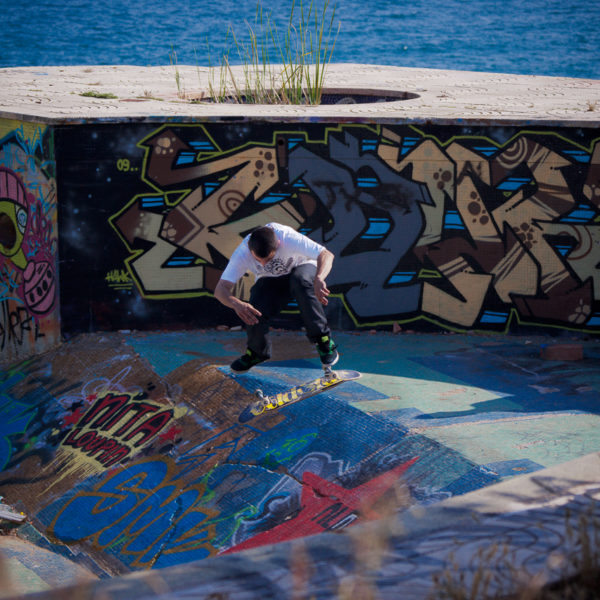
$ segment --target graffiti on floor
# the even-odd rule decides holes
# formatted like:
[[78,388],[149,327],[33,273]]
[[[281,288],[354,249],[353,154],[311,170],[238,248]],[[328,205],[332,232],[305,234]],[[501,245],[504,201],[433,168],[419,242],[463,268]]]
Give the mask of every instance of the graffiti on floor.
[[[99,362],[56,376],[58,366],[36,358],[2,374],[2,414],[8,416],[0,430],[3,441],[1,483],[4,494],[24,498],[28,512],[54,544],[77,544],[86,554],[107,556],[116,572],[172,565],[322,531],[331,531],[381,516],[389,495],[397,501],[396,486],[418,461],[414,450],[396,451],[386,446],[406,433],[396,425],[385,425],[348,407],[336,410],[336,419],[321,401],[306,415],[273,417],[258,427],[232,422],[240,409],[232,406],[233,418],[216,413],[210,423],[203,413],[161,398],[158,382],[151,397],[136,388],[141,374],[122,362],[127,350],[100,343],[94,354]],[[243,391],[215,367],[206,367],[187,384],[200,411],[219,407],[224,399],[213,394],[216,388],[228,391],[230,402]],[[359,443],[346,444],[343,439],[330,444],[341,422],[348,419],[363,432]],[[417,500],[406,487],[406,506]],[[30,476],[23,496],[23,468]],[[113,350],[102,359],[98,352],[102,346]],[[61,364],[74,361],[63,356]]]
[[62,453],[76,462],[89,458],[93,464],[99,464],[105,469],[114,466],[133,454],[142,446],[164,431],[173,418],[175,410],[148,401],[140,396],[133,397],[127,394],[109,393],[93,400],[90,407],[85,413],[81,407],[63,422],[67,425],[72,425],[62,442]]
[[[442,439],[448,428],[431,429],[440,415],[421,412],[412,405],[388,415],[370,414],[367,406],[389,398],[374,388],[355,383],[349,396],[365,407],[364,411],[352,406],[347,392],[332,390],[246,424],[236,422],[259,378],[265,389],[287,388],[304,363],[260,369],[250,375],[232,377],[228,370],[192,360],[167,374],[168,385],[149,371],[145,357],[134,354],[128,344],[115,344],[119,334],[110,339],[80,337],[66,352],[57,348],[50,359],[37,357],[0,374],[0,485],[7,500],[23,502],[36,527],[54,544],[67,544],[82,555],[110,566],[112,574],[178,564],[324,532],[337,532],[364,522],[488,486],[510,476],[543,468],[547,464],[527,459],[526,436],[513,435],[519,444],[495,449],[493,462],[484,451],[481,465],[456,441]],[[527,381],[539,379],[528,357],[510,357],[527,368],[514,371],[507,384],[489,374],[493,389],[519,399],[510,390],[530,390]],[[448,371],[456,377],[456,367],[448,350],[438,353],[427,350],[423,365],[443,378]],[[589,421],[595,414],[593,399],[580,398],[570,408]],[[549,423],[547,432],[529,442],[545,440],[564,445],[565,436]],[[489,355],[460,353],[468,364],[494,364]],[[584,448],[580,431],[567,425],[572,441]],[[197,349],[197,342],[182,331],[180,345]],[[563,370],[565,394],[578,377]],[[489,413],[485,421],[507,422],[507,413]],[[563,409],[544,394],[548,412]],[[532,421],[526,418],[512,428],[530,430]],[[463,410],[443,417],[461,423]],[[469,370],[461,369],[461,376],[475,389]],[[492,346],[501,359],[504,349]],[[415,423],[406,427],[409,414]],[[522,412],[516,404],[511,410]]]
[[[224,553],[235,552],[246,549],[328,531],[338,530],[365,520],[381,518],[387,514],[378,512],[373,507],[382,496],[396,486],[404,473],[418,458],[416,457],[360,485],[348,489],[321,477],[308,470],[303,473],[299,505],[281,521],[282,513],[280,504],[282,499],[273,489],[269,493],[271,500],[266,512],[251,520],[246,520],[243,524],[249,530],[264,529],[225,551]],[[394,511],[398,510],[398,498],[394,497]],[[278,512],[280,523],[272,524],[273,519],[277,517]],[[271,522],[268,530],[264,530],[266,522]],[[304,457],[309,460],[314,457]],[[270,506],[271,502],[276,506]]]
[[13,453],[13,447],[12,438],[22,434],[26,431],[30,422],[34,416],[30,406],[13,398],[8,391],[18,382],[22,380],[25,376],[23,372],[20,368],[14,368],[2,374],[0,381],[0,471],[7,465]]
[[[494,140],[501,134],[489,127],[441,140],[425,128],[409,127],[335,126],[285,132],[263,126],[254,141],[240,124],[239,137],[248,140],[236,148],[217,140],[219,128],[201,125],[184,127],[162,126],[138,142],[145,153],[140,173],[131,172],[131,188],[140,176],[148,189],[136,194],[109,219],[128,253],[123,265],[116,265],[106,273],[121,273],[118,280],[135,287],[145,301],[199,297],[211,293],[227,261],[242,237],[255,226],[271,221],[287,224],[328,247],[337,257],[328,283],[356,325],[428,321],[449,329],[507,330],[512,321],[582,330],[597,330],[600,326],[600,225],[600,143],[590,135],[585,145],[556,131],[515,130],[502,143]],[[242,279],[237,292],[247,295],[251,280]]]
[[37,474],[37,479],[52,479],[52,486],[60,485],[63,479],[76,475],[83,477],[101,473],[129,460],[152,445],[166,445],[180,432],[176,425],[177,420],[189,412],[185,406],[173,406],[166,398],[150,399],[147,393],[127,383],[127,378],[131,377],[132,367],[126,366],[108,376],[101,375],[102,367],[90,378],[83,374],[83,380],[68,380],[53,373],[53,368],[39,359],[30,359],[4,372],[0,381],[0,464],[8,470],[27,460],[37,459],[41,468]]
[[144,459],[121,469],[105,478],[94,489],[76,495],[64,505],[49,528],[51,535],[64,542],[71,542],[89,539],[94,546],[104,551],[118,554],[121,559],[133,568],[161,567],[205,558],[216,553],[210,542],[214,536],[214,526],[209,522],[216,512],[202,505],[205,489],[204,484],[186,485],[174,476],[175,469],[171,459]]
[[[54,392],[59,393],[65,389],[65,381],[57,378],[46,378],[46,370],[39,358],[27,360],[15,365],[5,372],[0,372],[0,457],[0,465],[7,469],[14,468],[19,462],[35,456],[42,466],[47,465],[54,455],[54,451],[60,440],[59,430],[64,412],[56,403]],[[33,373],[47,380],[47,387],[27,384]],[[25,386],[19,394],[14,391],[21,386]]]

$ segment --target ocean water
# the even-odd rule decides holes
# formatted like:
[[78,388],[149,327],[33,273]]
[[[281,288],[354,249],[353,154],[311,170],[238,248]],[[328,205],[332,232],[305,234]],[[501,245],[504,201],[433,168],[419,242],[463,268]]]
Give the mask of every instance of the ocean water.
[[[337,0],[334,23],[340,26],[332,62],[371,64],[589,78],[600,79],[600,2],[575,0]],[[245,20],[254,23],[257,0],[145,0],[138,2],[107,0],[3,0],[0,42],[0,67],[93,64],[168,65],[171,50],[175,50],[179,64],[215,65],[226,48],[227,31],[230,24],[241,38],[246,35]],[[293,0],[263,0],[261,4],[282,31],[286,28]],[[315,7],[322,7],[323,0],[314,0]]]

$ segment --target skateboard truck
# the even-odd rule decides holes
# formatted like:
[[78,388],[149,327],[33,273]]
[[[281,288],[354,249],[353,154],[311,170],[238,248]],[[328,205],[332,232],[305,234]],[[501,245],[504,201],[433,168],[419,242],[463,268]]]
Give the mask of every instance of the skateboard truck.
[[333,370],[331,365],[322,365],[322,366],[324,373],[324,377],[329,380],[335,378],[337,374]]

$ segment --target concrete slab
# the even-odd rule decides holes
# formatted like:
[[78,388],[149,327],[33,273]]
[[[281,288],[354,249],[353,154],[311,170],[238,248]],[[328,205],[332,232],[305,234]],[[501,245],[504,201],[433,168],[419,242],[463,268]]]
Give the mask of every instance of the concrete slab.
[[57,553],[43,548],[31,542],[12,535],[0,535],[0,572],[2,584],[0,588],[0,598],[19,596],[35,592],[63,588],[71,585],[79,584],[98,578],[84,567],[68,559]]
[[[410,68],[375,65],[332,64],[327,71],[326,86],[328,90],[346,93],[350,90],[377,90],[389,95],[408,93],[415,96],[410,99],[376,103],[325,105],[313,107],[194,103],[189,100],[208,94],[209,68],[178,64],[179,92],[175,67],[94,66],[34,67],[0,69],[0,117],[55,123],[101,122],[170,120],[190,122],[219,119],[251,119],[288,121],[333,120],[337,122],[393,122],[481,124],[558,125],[595,127],[600,123],[600,81],[596,80]],[[244,79],[241,66],[232,68],[238,79]],[[95,98],[81,95],[87,93],[97,94]]]

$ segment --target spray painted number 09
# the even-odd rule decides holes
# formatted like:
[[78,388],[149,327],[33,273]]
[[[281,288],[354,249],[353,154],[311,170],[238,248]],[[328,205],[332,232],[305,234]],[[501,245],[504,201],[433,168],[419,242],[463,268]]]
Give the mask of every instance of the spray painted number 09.
[[124,171],[126,172],[130,170],[131,166],[129,159],[124,158],[122,159],[118,159],[117,162],[117,169],[120,171]]

